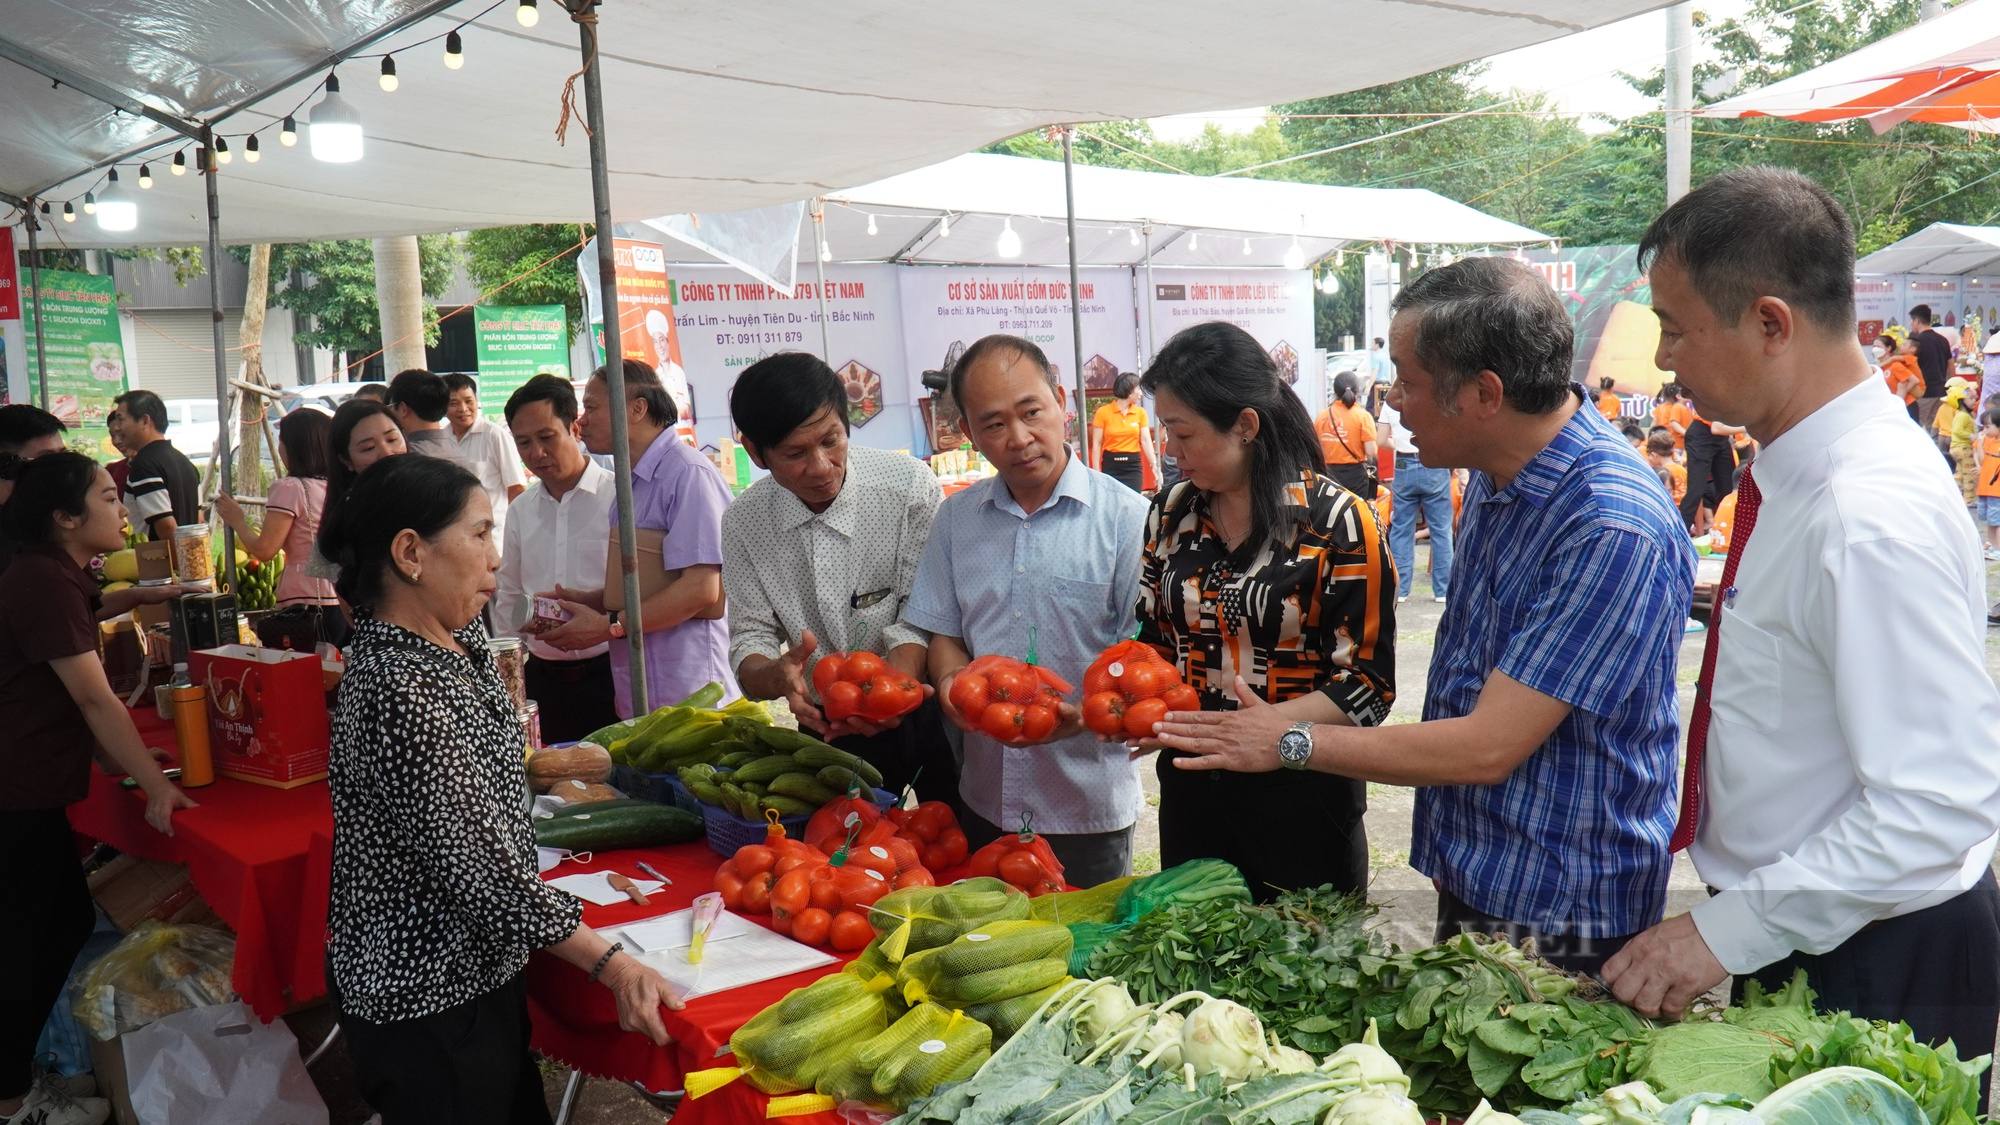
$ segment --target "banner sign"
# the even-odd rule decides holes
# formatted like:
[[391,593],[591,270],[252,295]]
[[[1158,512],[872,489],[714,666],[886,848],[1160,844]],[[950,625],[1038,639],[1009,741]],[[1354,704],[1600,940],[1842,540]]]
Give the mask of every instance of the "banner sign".
[[530,306],[474,306],[473,317],[481,414],[491,417],[503,417],[506,402],[513,392],[536,374],[550,374],[570,380],[566,310],[560,305]]
[[[699,410],[715,411],[724,408],[722,403],[696,403],[692,398],[674,325],[671,288],[668,277],[666,253],[662,244],[614,237],[614,263],[622,357],[646,362],[658,373],[680,414],[676,429],[683,440],[693,443]],[[604,363],[603,319],[596,267],[594,239],[578,258],[595,357]]]
[[[110,443],[106,423],[113,399],[127,389],[124,357],[115,300],[115,285],[112,277],[45,269],[41,274],[41,289],[30,298],[39,302],[46,343],[47,382],[51,400],[46,407],[69,427],[68,446],[106,462],[120,456]],[[25,323],[28,354],[33,355],[35,346],[32,309]]]
[[1905,316],[1902,297],[1900,278],[1889,275],[1859,275],[1855,280],[1856,327],[1858,340],[1865,348],[1890,327],[1903,325]]
[[[742,368],[778,352],[822,353],[821,309],[815,277],[800,277],[792,297],[729,266],[676,264],[673,286],[675,324],[692,394],[703,407],[696,434],[701,447],[716,446],[735,430],[728,412],[729,392]],[[852,442],[885,449],[914,449],[911,403],[924,392],[908,374],[903,354],[901,309],[897,297],[897,266],[883,264],[826,266],[828,323],[825,340],[831,363],[847,388]]]
[[1669,377],[1653,364],[1659,341],[1659,326],[1651,307],[1650,281],[1639,269],[1635,245],[1610,245],[1516,252],[1514,256],[1539,270],[1568,309],[1576,335],[1571,377],[1595,393],[1602,379],[1611,378],[1616,393],[1652,397]]
[[[18,258],[15,248],[12,227],[0,227],[0,321],[19,320],[23,315],[17,274],[18,270]],[[0,390],[4,390],[4,380],[0,380]]]
[[[1065,389],[1073,388],[1075,365],[1068,271],[1061,268],[948,266],[907,268],[900,272],[906,364],[914,382],[927,370],[947,371],[967,345],[988,334],[1003,333],[1024,337],[1041,347]],[[1087,389],[1095,401],[1107,401],[1118,373],[1137,370],[1139,363],[1131,274],[1129,269],[1096,267],[1081,270],[1078,285]],[[939,441],[948,443],[955,434],[949,427],[952,411],[947,403],[942,418],[934,414],[918,455],[928,455]]]
[[1263,269],[1187,269],[1155,267],[1148,301],[1151,320],[1151,344],[1156,355],[1181,330],[1204,322],[1223,321],[1244,329],[1262,345],[1286,380],[1310,407],[1322,400],[1311,371],[1315,334],[1310,272]]

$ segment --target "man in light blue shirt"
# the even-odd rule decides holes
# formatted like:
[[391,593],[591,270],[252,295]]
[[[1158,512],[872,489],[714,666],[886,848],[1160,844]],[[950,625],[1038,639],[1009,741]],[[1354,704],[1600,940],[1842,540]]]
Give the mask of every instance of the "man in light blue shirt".
[[1111,478],[1088,468],[1065,446],[1064,393],[1039,347],[1024,339],[996,334],[973,343],[951,374],[951,390],[971,441],[998,472],[945,501],[938,511],[903,619],[932,634],[928,668],[947,715],[965,732],[961,794],[968,813],[964,826],[974,848],[1022,825],[1024,818],[1049,840],[1072,885],[1089,887],[1130,872],[1132,831],[1142,799],[1137,776],[1122,745],[1105,743],[1083,730],[1075,704],[1066,704],[1051,740],[1031,747],[1003,743],[985,734],[947,702],[954,678],[975,655],[1028,656],[1075,684],[1102,649],[1132,635],[1147,501]]

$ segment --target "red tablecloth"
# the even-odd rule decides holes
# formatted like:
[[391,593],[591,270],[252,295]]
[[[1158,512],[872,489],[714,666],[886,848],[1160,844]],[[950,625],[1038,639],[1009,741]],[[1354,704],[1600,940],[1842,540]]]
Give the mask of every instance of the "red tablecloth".
[[[323,782],[284,791],[227,779],[188,792],[201,807],[176,813],[174,837],[163,836],[143,821],[144,797],[93,768],[90,797],[67,810],[73,829],[142,859],[187,864],[196,889],[238,936],[233,985],[248,1005],[267,1021],[324,995],[323,965],[331,852],[332,821],[328,791]],[[131,712],[147,744],[177,751],[171,725],[162,722],[150,706]]]

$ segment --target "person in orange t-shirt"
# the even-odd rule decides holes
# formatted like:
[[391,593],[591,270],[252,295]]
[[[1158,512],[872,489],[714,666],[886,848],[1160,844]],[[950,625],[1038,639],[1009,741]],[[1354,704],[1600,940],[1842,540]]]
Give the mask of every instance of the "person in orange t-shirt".
[[1671,436],[1661,433],[1655,433],[1649,437],[1645,453],[1647,462],[1662,478],[1677,506],[1686,496],[1688,478],[1687,469],[1673,461],[1674,450]]
[[1597,409],[1607,420],[1615,422],[1621,415],[1624,401],[1613,391],[1614,381],[1611,377],[1600,378],[1600,394],[1597,401]]
[[1337,483],[1365,500],[1372,500],[1377,490],[1375,468],[1378,445],[1375,421],[1366,410],[1358,407],[1359,386],[1351,372],[1337,376],[1335,385],[1336,399],[1315,419],[1315,428],[1327,466],[1327,475]]
[[1982,428],[1974,449],[1976,468],[1976,505],[1979,522],[1984,528],[1986,557],[1988,561],[2000,561],[2000,409],[1989,409],[1981,418]]
[[1653,410],[1654,425],[1667,428],[1672,437],[1676,451],[1684,450],[1686,433],[1694,418],[1693,411],[1681,397],[1678,385],[1670,382],[1661,386],[1658,402]]
[[1883,365],[1885,383],[1891,391],[1902,398],[1906,406],[1916,402],[1924,386],[1923,377],[1916,359],[1916,344],[1912,341],[1904,341],[1894,345],[1896,350]]
[[1147,478],[1157,479],[1157,455],[1154,449],[1147,410],[1141,405],[1140,376],[1134,372],[1123,372],[1114,381],[1114,400],[1099,407],[1093,414],[1090,425],[1089,465],[1121,482],[1136,492],[1144,492]]

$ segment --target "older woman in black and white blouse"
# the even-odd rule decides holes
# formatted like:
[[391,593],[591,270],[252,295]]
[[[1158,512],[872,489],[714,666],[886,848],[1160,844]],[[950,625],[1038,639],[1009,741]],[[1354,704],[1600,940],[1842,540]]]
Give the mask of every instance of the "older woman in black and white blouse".
[[330,783],[335,823],[328,980],[364,1095],[386,1121],[546,1123],[550,1118],[531,1056],[523,970],[531,950],[545,947],[614,991],[622,1026],[668,1043],[658,1008],[682,1006],[663,978],[581,923],[581,903],[539,880],[530,819],[523,807],[522,728],[485,644],[478,613],[495,589],[499,560],[488,502],[472,473],[433,457],[388,458],[363,473],[320,540],[320,551],[341,567],[340,593],[358,616],[333,729]]

